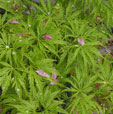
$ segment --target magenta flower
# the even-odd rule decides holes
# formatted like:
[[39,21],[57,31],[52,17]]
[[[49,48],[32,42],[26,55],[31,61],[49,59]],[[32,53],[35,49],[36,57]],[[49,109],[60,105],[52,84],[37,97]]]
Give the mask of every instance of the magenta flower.
[[45,72],[42,70],[38,70],[36,71],[40,76],[45,77],[49,77],[49,75]]
[[80,45],[85,45],[84,40],[82,38],[78,38],[78,43],[82,44]]
[[[60,80],[57,80],[57,75],[56,74],[52,74],[52,77],[58,82]],[[56,83],[51,82],[50,85],[56,85]]]
[[24,37],[26,36],[23,34],[17,34],[17,36]]
[[14,20],[12,21],[10,21],[10,23],[15,24],[20,24],[18,21]]
[[52,39],[53,38],[49,35],[45,35],[43,36],[42,37],[42,38],[50,40],[48,39]]

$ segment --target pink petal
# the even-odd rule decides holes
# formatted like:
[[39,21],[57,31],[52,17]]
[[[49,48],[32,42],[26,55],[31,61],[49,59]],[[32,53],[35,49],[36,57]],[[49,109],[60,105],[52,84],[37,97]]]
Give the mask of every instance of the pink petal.
[[97,61],[99,62],[100,60],[98,57]]
[[49,77],[49,75],[45,72],[42,70],[37,70],[36,72],[41,76],[45,77]]
[[109,49],[105,49],[105,52],[109,53],[111,51]]
[[58,79],[54,79],[58,82],[60,81]]
[[20,24],[18,21],[14,20],[12,21],[10,21],[10,23],[15,24]]
[[[52,74],[52,77],[56,80],[54,81],[59,82],[59,80],[55,78],[57,78],[57,75],[56,74]],[[50,85],[56,85],[56,83],[51,82]]]
[[50,85],[58,85],[55,83],[51,82]]
[[44,21],[42,25],[45,26],[46,25],[46,21]]
[[78,38],[78,43],[82,44],[80,45],[85,45],[84,40],[82,38]]
[[25,37],[25,35],[23,34],[17,34],[17,36]]
[[47,39],[51,39],[53,38],[49,35],[45,35],[43,36],[42,37],[42,38]]
[[55,80],[57,77],[57,75],[56,74],[52,74],[52,76]]

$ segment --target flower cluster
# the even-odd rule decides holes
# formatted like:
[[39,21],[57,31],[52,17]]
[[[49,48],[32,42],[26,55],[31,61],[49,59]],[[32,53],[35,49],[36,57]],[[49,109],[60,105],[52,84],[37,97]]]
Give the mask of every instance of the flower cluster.
[[[42,70],[38,70],[35,72],[39,74],[37,75],[41,75],[40,76],[49,78],[49,75],[45,72]],[[52,74],[52,76],[56,82],[58,82],[57,75],[56,74]],[[56,83],[51,82],[50,85],[56,85]]]

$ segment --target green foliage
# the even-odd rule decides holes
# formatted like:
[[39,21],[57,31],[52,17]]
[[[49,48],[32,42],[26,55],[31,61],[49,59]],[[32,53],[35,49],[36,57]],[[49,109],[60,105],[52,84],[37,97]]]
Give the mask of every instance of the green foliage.
[[[33,96],[31,97],[29,92],[26,97],[25,94],[23,98],[18,98],[18,96],[11,94],[8,95],[8,100],[6,95],[6,99],[2,101],[4,102],[2,103],[8,103],[5,105],[9,105],[12,109],[16,110],[15,109],[17,110],[17,114],[38,114],[36,113],[43,114],[54,114],[52,113],[57,114],[59,112],[67,114],[66,113],[66,111],[65,110],[61,108],[61,105],[64,103],[61,101],[56,100],[57,98],[58,100],[57,95],[59,92],[60,91],[56,91],[51,93],[50,89],[46,87],[44,89],[46,90],[40,90],[43,92],[39,92],[36,90],[37,88],[35,87],[35,91],[33,92]],[[24,107],[26,108],[23,108]]]
[[99,51],[98,47],[106,48],[106,44],[111,37],[112,39],[112,30],[109,28],[113,26],[112,20],[113,18],[112,8],[113,9],[113,0],[57,0],[53,3],[49,0],[46,1],[42,0],[38,3],[31,0],[23,0],[19,1],[11,0],[8,1],[4,0],[0,0],[0,7],[6,10],[5,14],[0,14],[0,85],[1,89],[0,100],[0,109],[2,109],[2,114],[6,114],[9,110],[11,114],[90,114],[94,113],[99,114],[108,114],[113,113],[113,68],[112,70],[113,59],[111,53],[107,51],[102,55]]

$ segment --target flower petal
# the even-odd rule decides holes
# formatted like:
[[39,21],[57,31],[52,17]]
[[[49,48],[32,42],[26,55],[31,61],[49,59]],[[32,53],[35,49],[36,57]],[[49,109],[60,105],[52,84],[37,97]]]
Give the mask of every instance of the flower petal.
[[[52,77],[56,80],[54,81],[59,82],[59,80],[55,78],[57,78],[57,75],[56,74],[52,74]],[[50,85],[58,85],[55,83],[51,82]]]
[[49,35],[45,35],[43,36],[42,37],[42,38],[47,39],[51,39],[53,38]]
[[56,85],[56,83],[51,82],[50,85]]
[[25,35],[23,34],[17,34],[17,36],[25,37]]
[[15,20],[11,20],[13,21],[10,21],[10,23],[15,24],[21,24],[17,21]]
[[49,77],[49,75],[45,72],[42,70],[37,70],[36,72],[41,76],[45,77]]
[[52,74],[52,76],[55,80],[57,77],[57,75],[56,74]]
[[[51,81],[50,85],[58,85],[56,83],[52,82]],[[59,80],[55,79],[57,83],[58,81],[59,83]]]
[[109,49],[105,49],[105,52],[108,53],[111,51]]
[[46,24],[46,21],[44,21],[42,25],[43,26],[47,25]]
[[82,44],[80,45],[85,45],[84,40],[82,38],[78,38],[78,43]]

